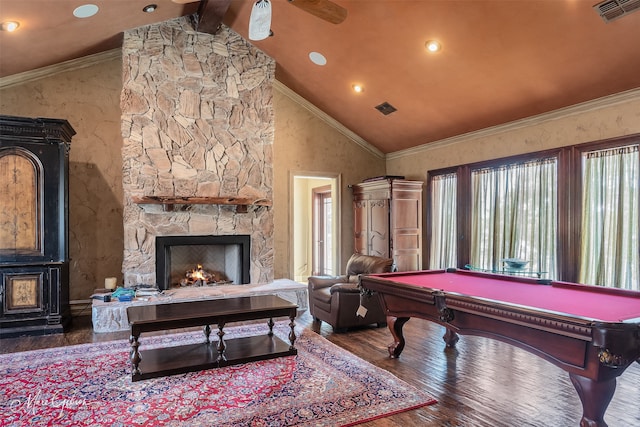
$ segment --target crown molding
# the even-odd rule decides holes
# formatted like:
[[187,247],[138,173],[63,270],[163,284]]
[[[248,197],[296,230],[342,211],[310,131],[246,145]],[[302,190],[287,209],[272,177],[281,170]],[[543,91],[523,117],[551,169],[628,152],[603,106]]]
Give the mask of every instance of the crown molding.
[[84,68],[88,67],[122,57],[122,52],[121,48],[117,48],[111,50],[71,60],[25,72],[12,75],[6,77],[0,78],[0,89],[6,88],[17,85],[23,84],[65,72]]
[[385,154],[363,139],[336,120],[321,110],[301,96],[289,88],[278,80],[274,80],[273,88],[278,91],[309,111],[333,128],[378,158],[385,159]]
[[571,106],[548,112],[503,124],[467,133],[425,144],[407,149],[386,154],[386,160],[396,159],[408,156],[412,156],[432,150],[461,143],[467,142],[471,139],[481,138],[494,136],[499,134],[551,121],[597,110],[614,105],[636,100],[640,100],[640,88],[634,89],[592,100]]

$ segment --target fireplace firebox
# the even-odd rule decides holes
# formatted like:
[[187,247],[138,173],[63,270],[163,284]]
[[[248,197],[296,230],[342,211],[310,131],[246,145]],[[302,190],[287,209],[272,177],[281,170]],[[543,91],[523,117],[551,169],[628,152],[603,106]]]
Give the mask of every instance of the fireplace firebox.
[[[242,284],[250,284],[250,244],[251,240],[249,235],[204,235],[190,236],[156,236],[156,282],[159,289],[163,290],[186,285]],[[197,270],[202,270],[211,277],[215,277],[215,280],[208,283],[198,280],[193,281],[184,279]]]

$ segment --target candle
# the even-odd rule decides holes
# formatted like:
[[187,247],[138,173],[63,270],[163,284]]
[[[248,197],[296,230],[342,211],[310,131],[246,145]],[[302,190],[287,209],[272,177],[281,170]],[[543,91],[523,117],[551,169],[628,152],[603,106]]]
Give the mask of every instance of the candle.
[[112,290],[116,289],[117,278],[115,277],[109,277],[105,278],[105,288],[108,289]]

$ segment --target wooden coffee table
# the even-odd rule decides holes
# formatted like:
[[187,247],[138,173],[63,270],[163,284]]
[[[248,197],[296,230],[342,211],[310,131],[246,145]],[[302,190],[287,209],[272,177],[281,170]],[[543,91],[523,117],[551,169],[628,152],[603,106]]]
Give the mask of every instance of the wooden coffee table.
[[[298,354],[294,344],[296,338],[294,328],[298,305],[273,295],[256,296],[128,307],[127,312],[131,333],[130,341],[131,347],[130,357],[132,381],[232,365]],[[205,342],[201,343],[145,350],[140,354],[140,333],[198,326],[204,325]],[[224,326],[230,322],[255,320],[268,319],[268,334],[257,336],[253,336],[224,340]],[[290,317],[289,345],[273,334],[274,317]],[[218,340],[210,342],[211,326],[216,323]]]

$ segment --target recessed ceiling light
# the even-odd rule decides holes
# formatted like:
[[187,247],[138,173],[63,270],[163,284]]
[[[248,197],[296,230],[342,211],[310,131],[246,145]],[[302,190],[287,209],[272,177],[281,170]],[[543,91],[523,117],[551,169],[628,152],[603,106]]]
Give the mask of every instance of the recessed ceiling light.
[[78,18],[86,18],[90,17],[94,15],[98,12],[99,9],[97,5],[91,4],[86,4],[78,7],[73,11],[73,15]]
[[146,6],[142,9],[142,10],[147,13],[150,13],[155,12],[158,6],[155,4],[150,4]]
[[354,91],[354,92],[358,93],[362,93],[364,91],[364,87],[362,85],[358,84],[353,84],[352,87]]
[[17,30],[20,25],[20,23],[16,21],[5,21],[7,22],[2,22],[0,25],[0,29],[3,31],[12,32],[16,30]]
[[322,66],[326,65],[327,61],[326,57],[320,53],[318,52],[310,52],[309,55],[310,60],[315,64],[318,65]]
[[441,45],[438,41],[434,40],[430,40],[425,43],[425,48],[430,52],[437,52],[441,50]]

